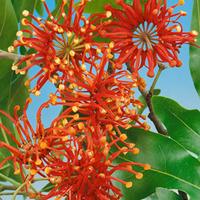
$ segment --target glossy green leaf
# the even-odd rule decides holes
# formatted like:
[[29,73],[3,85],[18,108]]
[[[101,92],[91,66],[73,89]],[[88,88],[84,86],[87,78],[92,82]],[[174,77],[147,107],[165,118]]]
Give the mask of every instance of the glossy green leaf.
[[158,198],[158,200],[182,200],[180,196],[174,192],[167,189],[161,188],[156,188],[156,194]]
[[12,0],[14,9],[15,9],[16,15],[19,22],[22,17],[23,19],[22,12],[24,10],[28,10],[29,12],[33,12],[36,7],[37,3],[37,0]]
[[[194,47],[196,46],[190,46],[190,70],[193,80],[196,90],[200,97],[200,55],[200,48]],[[200,1],[198,0],[194,0],[193,13],[192,22],[191,26],[192,30],[196,30],[196,31],[200,32]],[[197,45],[200,45],[200,35],[198,35],[197,41]]]
[[156,187],[156,192],[151,195],[148,197],[142,200],[182,200],[182,198],[176,193],[167,189],[163,188],[159,188],[161,187],[157,188]]
[[172,139],[152,132],[146,132],[140,129],[128,129],[127,134],[130,142],[134,142],[139,147],[141,151],[139,155],[135,156],[128,154],[123,157],[121,156],[119,161],[134,161],[142,163],[149,163],[152,167],[152,169],[144,172],[144,177],[140,180],[135,180],[133,176],[122,173],[119,175],[123,176],[123,180],[129,181],[133,181],[133,187],[128,189],[122,186],[122,191],[124,195],[124,200],[139,200],[148,196],[152,193],[154,193],[157,187],[161,187],[171,189],[178,189],[183,191],[190,195],[191,200],[197,200],[200,195],[200,162],[189,154],[182,146]]
[[114,0],[97,0],[89,2],[88,2],[84,11],[84,12],[88,13],[92,13],[105,12],[105,5],[109,4],[113,6],[113,7],[117,7],[119,6],[115,3],[116,1]]
[[200,111],[196,110],[188,110],[182,107],[177,103],[173,100],[163,97],[153,97],[153,103],[154,109],[158,117],[159,117],[166,127],[169,135],[171,137],[182,145],[187,149],[196,154],[200,157]]
[[36,6],[36,10],[39,15],[42,16],[44,13],[44,8],[43,4],[41,0],[37,0]]
[[44,186],[41,190],[41,192],[48,192],[56,186],[51,183],[48,183],[48,184]]

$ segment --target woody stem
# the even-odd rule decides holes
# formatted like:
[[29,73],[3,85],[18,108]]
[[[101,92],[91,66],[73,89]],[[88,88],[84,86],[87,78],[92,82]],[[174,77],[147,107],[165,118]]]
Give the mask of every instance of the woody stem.
[[17,54],[13,53],[5,52],[7,51],[0,50],[0,59],[7,59],[15,61],[19,60],[21,56]]

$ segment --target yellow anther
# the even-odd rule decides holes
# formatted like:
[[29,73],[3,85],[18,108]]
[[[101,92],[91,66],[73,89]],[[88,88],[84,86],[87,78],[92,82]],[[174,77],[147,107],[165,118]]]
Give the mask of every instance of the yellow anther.
[[40,96],[40,94],[41,94],[39,90],[36,90],[34,94],[36,96]]
[[24,34],[23,33],[22,31],[17,31],[16,36],[20,37]]
[[71,37],[72,36],[72,32],[68,31],[67,34],[68,37]]
[[39,159],[38,158],[35,162],[36,165],[41,165],[42,161]]
[[96,50],[99,55],[101,53],[101,49],[97,48]]
[[49,174],[51,172],[51,168],[50,167],[46,167],[44,171],[45,171],[46,174]]
[[85,49],[88,50],[90,49],[90,44],[85,43],[87,44],[85,44]]
[[64,141],[64,142],[69,140],[69,136],[64,136],[63,138],[62,136],[62,141]]
[[184,3],[184,0],[179,0],[178,4],[180,5],[184,5],[185,1]]
[[100,108],[100,113],[102,114],[106,114],[108,112],[106,110],[102,108],[101,110]]
[[30,173],[33,177],[36,173],[37,175],[37,170],[35,169],[30,169]]
[[14,174],[16,175],[20,174],[20,169],[15,169]]
[[138,173],[134,176],[138,179],[142,179],[143,178],[143,174],[142,173]]
[[8,46],[8,51],[9,53],[14,52],[14,48],[15,47],[11,46],[9,48]]
[[28,17],[29,15],[29,11],[27,10],[23,10],[22,14],[24,17]]
[[107,56],[108,59],[112,59],[113,58],[113,54],[109,53]]
[[73,112],[77,112],[79,109],[80,108],[76,106],[72,106],[72,110]]
[[98,176],[101,178],[105,178],[106,177],[104,173],[100,173]]
[[73,119],[77,121],[79,118],[79,114],[75,114],[74,116],[73,114]]
[[70,49],[69,55],[70,53],[70,56],[74,57],[75,55],[75,51],[71,50]]
[[136,145],[133,143],[129,143],[128,146],[130,148],[132,148]]
[[150,170],[151,169],[151,165],[147,164],[144,165],[144,170]]
[[18,66],[14,65],[13,64],[11,68],[14,72],[15,71],[18,69]]
[[63,33],[64,31],[62,27],[59,27],[57,31],[60,33]]
[[177,25],[179,26],[176,26],[176,28],[177,32],[181,32],[181,26]]
[[192,30],[194,31],[191,31],[192,35],[197,36],[198,36],[198,32],[196,30]]
[[112,48],[110,49],[114,48],[114,42],[110,42],[109,44],[109,48]]
[[86,70],[86,66],[87,65],[83,64],[82,63],[81,68],[84,72]]
[[92,30],[96,30],[96,26],[92,24],[91,23],[90,27]]
[[86,29],[82,27],[80,28],[82,29],[80,29],[82,33],[85,33],[86,31]]
[[101,145],[102,143],[103,145],[106,144],[106,140],[107,142],[106,137],[107,136],[104,136],[100,138]]
[[67,132],[71,135],[75,135],[76,133],[76,132],[75,128],[71,127],[70,126],[67,130]]
[[107,123],[106,128],[108,131],[112,131],[113,129],[113,125],[112,124],[108,124]]
[[79,122],[78,125],[78,127],[81,131],[85,126],[83,122]]
[[63,125],[65,126],[68,122],[68,120],[67,119],[63,119],[62,122]]
[[79,40],[80,39],[76,38],[72,41],[76,44],[80,43],[79,42]]
[[22,75],[25,75],[26,72],[24,71],[20,71],[21,76]]
[[130,188],[134,185],[133,184],[132,182],[126,182],[125,186],[127,187],[125,188]]
[[137,148],[133,148],[132,153],[135,154],[139,154],[140,150]]
[[182,16],[186,16],[187,14],[187,12],[181,10],[180,13]]
[[26,18],[22,18],[21,23],[23,26],[27,25],[27,19]]
[[42,149],[46,149],[48,146],[46,142],[42,141],[39,143],[40,148]]
[[59,84],[59,90],[64,90],[65,89],[65,85],[63,84]]
[[110,11],[106,11],[106,17],[108,18],[112,16],[112,12]]
[[56,64],[60,64],[61,62],[60,58],[58,57],[56,57],[54,61],[55,61]]
[[121,134],[120,137],[121,140],[124,141],[127,139],[127,135],[125,134]]

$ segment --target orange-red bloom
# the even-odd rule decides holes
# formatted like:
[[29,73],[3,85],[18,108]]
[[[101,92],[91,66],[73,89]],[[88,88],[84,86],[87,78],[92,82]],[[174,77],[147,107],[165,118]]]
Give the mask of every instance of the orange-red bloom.
[[[17,63],[14,63],[12,69],[18,73],[23,74],[31,68],[39,66],[40,70],[26,82],[27,87],[31,81],[37,78],[36,87],[31,91],[37,95],[40,95],[39,89],[49,80],[55,84],[57,80],[58,75],[67,74],[72,69],[76,73],[80,72],[81,69],[74,69],[74,65],[82,61],[82,57],[85,57],[84,62],[90,62],[90,58],[97,52],[93,48],[95,44],[93,40],[94,28],[89,20],[82,14],[87,1],[83,1],[80,3],[75,5],[73,0],[68,1],[62,0],[57,16],[54,16],[49,10],[45,1],[43,1],[45,7],[48,14],[48,18],[44,20],[40,18],[33,16],[29,11],[25,10],[23,11],[23,15],[29,18],[22,18],[22,25],[28,28],[17,32],[18,40],[14,41],[13,48],[20,47],[25,47],[29,53],[21,58]],[[12,51],[13,47],[10,47],[9,50]],[[23,68],[23,63],[27,64]],[[29,19],[34,21],[32,23]]]
[[106,6],[107,14],[108,17],[112,16],[110,19],[100,24],[99,29],[100,35],[103,37],[108,38],[114,43],[113,52],[120,54],[116,61],[117,64],[128,62],[133,72],[137,74],[139,69],[140,69],[144,66],[148,68],[148,76],[154,76],[154,69],[158,63],[168,63],[170,67],[181,66],[182,64],[178,57],[180,47],[184,44],[189,43],[194,43],[197,35],[197,31],[188,32],[184,32],[182,26],[178,21],[181,16],[185,16],[187,12],[181,11],[174,14],[174,9],[180,4],[177,4],[168,8],[166,0],[163,3],[159,0],[147,0],[144,7],[144,12],[140,0],[134,0],[132,5],[128,5],[122,0],[117,0],[118,4],[123,8],[119,9],[114,8],[109,5]]

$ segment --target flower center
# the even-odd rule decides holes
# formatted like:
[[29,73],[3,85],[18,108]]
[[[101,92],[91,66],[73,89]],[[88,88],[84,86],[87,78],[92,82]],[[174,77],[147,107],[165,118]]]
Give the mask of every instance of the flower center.
[[138,48],[145,50],[152,49],[154,45],[158,43],[158,38],[156,26],[152,23],[145,22],[141,24],[134,30],[132,40],[133,44],[139,47]]
[[75,34],[71,32],[66,32],[68,33],[64,33],[57,35],[54,41],[54,46],[56,50],[56,56],[62,59],[66,59],[66,60],[70,61],[70,56],[74,57],[76,53],[76,52],[80,52],[82,51],[84,47],[83,43],[83,39],[82,38],[78,38]]

